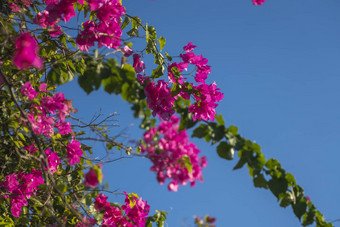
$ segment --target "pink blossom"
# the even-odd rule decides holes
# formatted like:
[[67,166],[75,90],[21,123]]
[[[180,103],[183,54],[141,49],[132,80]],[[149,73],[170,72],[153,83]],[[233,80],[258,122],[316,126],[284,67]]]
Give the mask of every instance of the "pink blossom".
[[83,152],[80,147],[80,142],[73,140],[68,144],[67,149],[67,158],[69,162],[70,165],[72,165],[76,164],[80,162],[80,157],[82,157],[83,153]]
[[65,23],[71,19],[69,18],[73,18],[72,17],[76,16],[75,11],[73,5],[73,3],[77,0],[61,0],[58,6],[59,10],[59,16]]
[[19,6],[16,4],[11,2],[10,1],[9,6],[13,12],[19,12],[20,10],[20,6]]
[[37,54],[38,50],[38,46],[36,40],[28,33],[22,33],[17,39],[15,44],[16,48],[16,52],[14,56],[13,61],[14,65],[18,67],[20,69],[27,69],[32,66],[36,67],[37,68],[42,68],[43,64],[42,65],[42,60],[39,58]]
[[166,179],[171,179],[168,189],[172,191],[177,191],[179,184],[184,185],[188,182],[194,187],[196,179],[202,181],[202,169],[207,165],[205,157],[199,158],[200,151],[194,144],[190,142],[186,130],[178,131],[179,125],[179,119],[176,115],[172,116],[170,121],[162,121],[158,127],[152,128],[144,134],[144,139],[145,145],[142,145],[142,153],[146,153],[148,158],[152,161],[153,166],[149,169],[157,173],[157,179],[160,184],[165,183]]
[[31,154],[36,152],[38,150],[33,143],[31,145],[27,147],[28,146],[23,147],[23,149],[24,149],[29,153]]
[[56,123],[55,126],[59,131],[59,132],[61,135],[65,135],[70,133],[74,133],[73,132],[71,128],[71,123],[69,122],[60,121]]
[[29,97],[27,98],[30,100],[31,100],[37,97],[38,93],[39,92],[36,92],[30,83],[30,81],[26,82],[21,88],[21,94]]
[[92,188],[96,187],[99,183],[99,181],[98,177],[102,177],[100,176],[98,176],[96,171],[95,170],[91,168],[87,174],[86,173],[85,178],[84,185],[89,186],[93,187]]
[[61,26],[55,26],[49,29],[49,33],[51,37],[55,37],[59,35],[63,34],[61,30]]
[[[132,221],[139,227],[145,227],[146,216],[147,216],[150,210],[150,206],[147,203],[147,201],[143,201],[142,198],[137,198],[137,197],[133,195],[129,196],[125,191],[124,193],[126,197],[125,200],[125,205],[122,206],[122,208],[125,212],[126,216]],[[133,205],[130,204],[135,204]]]
[[122,52],[123,52],[125,57],[130,57],[128,56],[132,55],[133,51],[129,46],[125,45],[123,49],[122,48]]
[[175,98],[171,96],[171,90],[168,86],[168,83],[164,82],[164,80],[159,80],[156,86],[154,82],[149,82],[146,86],[144,90],[147,100],[147,104],[149,108],[153,111],[151,115],[156,116],[158,113],[162,120],[169,120],[170,118],[174,113],[175,112],[172,108],[174,104]]
[[141,58],[140,55],[136,54],[134,54],[133,57],[133,66],[135,70],[136,73],[144,72],[145,68],[144,62],[140,60],[142,59]]
[[104,208],[110,206],[110,204],[111,203],[107,202],[107,198],[108,198],[105,194],[101,193],[99,193],[95,200],[95,203],[94,204],[96,209],[99,211],[103,210]]
[[97,223],[96,222],[93,218],[88,218],[84,217],[82,221],[83,221],[83,223],[81,222],[77,223],[76,227],[88,227],[93,226]]
[[192,45],[192,42],[190,42],[185,46],[183,47],[184,51],[189,52],[193,51],[195,47],[196,48],[198,46]]
[[[47,157],[48,166],[51,173],[52,175],[53,173],[58,171],[58,168],[57,168],[60,163],[61,165],[61,162],[58,156],[57,152],[51,152],[50,148],[49,150],[48,148],[46,151],[45,149],[45,153]],[[48,168],[44,169],[47,170],[47,169]]]
[[169,183],[168,188],[169,191],[172,191],[177,192],[178,190],[178,186],[179,188],[177,181],[171,181],[173,182]]
[[261,5],[267,0],[252,0],[253,4],[256,5]]
[[36,15],[34,19],[34,23],[39,25],[44,28],[51,26],[54,26],[57,22],[57,20],[52,20],[55,18],[50,18],[50,12],[46,10],[42,11],[44,12],[40,12],[37,14]]
[[31,196],[31,195],[36,193],[39,185],[44,183],[41,171],[33,170],[32,168],[31,173],[27,174],[20,172],[15,173],[5,176],[5,181],[1,185],[7,191],[13,195],[8,196],[8,195],[2,196],[5,198],[10,198],[12,216],[19,217],[23,206],[27,206],[28,202],[27,201]]
[[199,91],[199,96],[198,94],[194,94],[194,98],[197,99],[195,103],[189,107],[189,112],[193,113],[193,119],[194,121],[199,120],[205,120],[205,121],[209,120],[214,121],[214,118],[216,113],[215,108],[219,105],[215,102],[220,102],[223,98],[223,93],[219,92],[217,87],[215,83],[211,84],[212,85],[201,84],[192,88],[196,89],[195,90]]
[[42,92],[47,92],[46,87],[47,89],[47,84],[45,83],[41,83],[39,87],[39,91]]

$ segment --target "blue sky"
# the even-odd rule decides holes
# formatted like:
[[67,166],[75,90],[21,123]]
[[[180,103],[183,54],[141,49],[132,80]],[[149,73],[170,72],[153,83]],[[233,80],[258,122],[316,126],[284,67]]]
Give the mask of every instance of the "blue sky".
[[[199,53],[208,59],[213,71],[209,76],[210,82],[216,81],[225,97],[216,110],[223,114],[227,125],[236,125],[243,136],[259,143],[266,158],[277,158],[285,169],[295,175],[297,181],[328,221],[340,218],[340,183],[339,170],[340,148],[340,107],[339,103],[340,87],[340,0],[317,0],[269,0],[261,7],[254,7],[250,0],[217,0],[213,1],[193,0],[132,0],[123,2],[129,14],[138,16],[145,22],[156,27],[159,36],[163,36],[168,40],[164,49],[172,55],[179,55],[182,47],[191,41],[198,46],[195,53]],[[179,192],[168,192],[166,185],[160,186],[157,182],[154,173],[149,171],[151,164],[149,160],[140,158],[126,159],[104,166],[104,180],[110,184],[110,189],[137,193],[151,205],[151,210],[164,210],[168,212],[167,226],[193,226],[193,215],[201,216],[208,214],[217,218],[217,226],[248,226],[275,227],[300,226],[291,209],[280,208],[274,196],[268,191],[254,188],[246,167],[236,171],[231,170],[237,161],[223,161],[217,155],[214,148],[201,141],[193,140],[200,147],[203,154],[207,156],[209,165],[203,172],[205,181],[192,188],[188,186],[180,187]],[[74,105],[79,111],[78,117],[87,119],[101,108],[104,113],[117,112],[120,126],[113,130],[113,134],[117,134],[131,123],[135,124],[126,131],[130,139],[140,138],[143,132],[138,130],[138,120],[133,119],[128,105],[117,97],[108,95],[101,90],[87,96],[74,81],[61,87],[66,97],[74,99]],[[123,201],[121,196],[112,196],[111,201]],[[153,68],[152,61],[146,61],[146,67]],[[96,146],[99,152],[103,152],[102,146]],[[334,225],[340,226],[339,222]]]

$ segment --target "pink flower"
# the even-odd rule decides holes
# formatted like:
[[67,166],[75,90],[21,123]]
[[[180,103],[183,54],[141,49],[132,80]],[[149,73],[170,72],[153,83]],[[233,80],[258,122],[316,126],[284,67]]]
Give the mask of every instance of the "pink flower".
[[28,147],[26,146],[22,148],[24,149],[29,153],[31,154],[38,150],[33,143]]
[[85,175],[85,179],[84,184],[87,186],[91,186],[92,188],[96,187],[99,183],[98,177],[102,177],[100,176],[98,176],[96,171],[95,170],[91,168],[87,174]]
[[147,216],[150,210],[150,206],[147,203],[147,201],[143,201],[142,198],[138,198],[134,195],[130,195],[130,197],[125,191],[124,193],[126,197],[125,200],[125,205],[122,206],[122,208],[129,219],[135,223],[137,227],[145,227],[146,216]]
[[49,33],[51,37],[55,37],[62,34],[61,27],[59,26],[55,26],[49,29]]
[[189,52],[193,51],[195,47],[196,48],[198,46],[192,45],[192,42],[190,42],[185,46],[183,47],[184,51]]
[[37,68],[42,68],[43,64],[41,59],[39,58],[37,54],[38,50],[38,46],[36,40],[28,33],[22,33],[17,39],[15,44],[16,48],[16,52],[14,56],[13,61],[14,65],[18,67],[20,69],[27,69],[32,66],[36,67]]
[[122,50],[124,54],[125,57],[129,57],[133,52],[133,50],[128,46],[126,44]]
[[153,111],[151,115],[155,116],[158,114],[160,115],[161,119],[165,120],[169,120],[172,115],[173,115],[175,111],[172,108],[174,104],[175,98],[171,96],[171,90],[168,86],[168,83],[164,82],[164,80],[159,80],[156,86],[154,82],[149,82],[146,86],[144,90],[147,100],[147,104],[149,108]]
[[13,3],[9,3],[9,6],[13,12],[19,12],[20,10],[20,6],[16,5],[18,4]]
[[82,157],[83,153],[83,152],[80,147],[80,142],[74,140],[73,139],[69,145],[68,143],[67,150],[67,158],[69,162],[70,165],[72,165],[76,164],[80,162],[80,157]]
[[55,126],[58,129],[60,134],[63,135],[70,134],[68,133],[73,133],[72,129],[71,128],[71,124],[70,122],[66,122],[60,121],[56,123]]
[[21,88],[21,94],[29,97],[27,98],[30,100],[31,100],[37,97],[38,93],[38,92],[35,91],[30,83],[30,81],[26,82]]
[[267,0],[252,0],[253,4],[256,5],[261,5]]
[[81,222],[77,223],[76,227],[88,227],[93,226],[97,223],[96,222],[93,218],[88,218],[84,217],[83,219],[83,223]]
[[177,182],[176,181],[172,181],[174,182],[169,183],[168,188],[169,191],[172,191],[177,192],[178,191],[178,187],[179,187]]
[[[52,152],[50,151],[52,150],[49,149],[45,150],[45,153],[47,157],[48,166],[51,173],[52,175],[53,173],[58,171],[58,166],[61,162],[58,156],[57,152]],[[48,168],[44,169],[47,170],[47,169]]]
[[219,92],[217,87],[215,83],[211,84],[212,85],[200,84],[196,87],[192,87],[196,90],[199,91],[199,95],[195,94],[194,95],[194,99],[195,97],[196,101],[193,105],[189,106],[189,112],[193,113],[193,119],[194,121],[199,120],[205,120],[205,121],[209,120],[214,121],[214,118],[216,113],[215,108],[219,105],[215,102],[220,102],[223,98],[223,93]]
[[97,210],[100,211],[104,209],[106,207],[110,206],[110,204],[111,203],[107,202],[107,198],[108,198],[105,194],[101,193],[96,197],[94,205]]
[[153,165],[150,170],[157,173],[157,179],[160,184],[165,183],[166,179],[172,179],[167,188],[171,191],[177,191],[179,187],[179,184],[184,185],[188,182],[194,187],[196,179],[202,181],[202,169],[207,165],[205,157],[199,158],[200,151],[194,144],[190,142],[187,134],[185,130],[179,131],[179,119],[176,115],[172,116],[170,121],[162,121],[158,127],[152,128],[144,134],[144,139],[145,145],[142,145],[142,153],[147,153],[147,157],[152,161]]
[[139,73],[143,71],[144,73],[145,67],[143,60],[142,62],[141,59],[140,55],[136,54],[134,54],[133,57],[133,66],[135,70],[136,73]]

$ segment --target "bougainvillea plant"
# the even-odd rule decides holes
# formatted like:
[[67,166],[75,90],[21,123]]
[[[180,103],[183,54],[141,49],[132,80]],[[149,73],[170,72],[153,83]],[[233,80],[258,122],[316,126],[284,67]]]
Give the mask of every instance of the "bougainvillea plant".
[[[229,160],[233,158],[236,150],[240,159],[234,169],[241,168],[246,164],[253,174],[254,186],[271,190],[283,207],[291,206],[303,225],[331,226],[306,196],[291,174],[286,172],[275,158],[266,160],[258,144],[245,139],[239,135],[235,126],[226,127],[222,116],[215,112],[224,95],[216,83],[207,83],[212,69],[204,55],[194,53],[196,46],[193,42],[183,43],[183,51],[176,62],[170,55],[161,53],[166,41],[164,37],[157,37],[156,29],[135,16],[128,15],[121,0],[12,0],[0,2],[0,161],[1,165],[0,186],[0,224],[7,226],[148,226],[163,226],[167,214],[163,211],[152,211],[148,202],[134,193],[120,192],[110,192],[102,185],[104,161],[91,158],[92,150],[83,136],[90,130],[95,133],[97,140],[106,144],[107,149],[123,149],[129,155],[142,155],[150,160],[158,182],[163,185],[169,179],[168,190],[177,191],[180,185],[195,185],[197,180],[203,181],[203,168],[207,166],[207,159],[189,138],[187,129],[193,128],[193,137],[204,138],[208,143],[217,144],[218,157]],[[72,115],[78,111],[72,106],[72,101],[56,90],[57,86],[71,80],[77,75],[79,84],[88,94],[102,86],[107,93],[119,95],[132,106],[134,116],[142,119],[140,127],[145,130],[144,137],[135,149],[116,141],[102,123],[86,123]],[[214,226],[216,219],[206,215],[204,220],[196,218],[196,226]],[[147,41],[142,49],[132,47],[133,41],[143,32]],[[109,202],[109,192],[125,197],[124,204]],[[155,65],[144,64],[144,55],[153,55]],[[106,57],[111,49],[122,59],[120,65],[116,58]],[[262,5],[265,0],[253,0],[253,5]],[[182,72],[191,70],[190,78]],[[145,69],[153,67],[151,73],[147,74]],[[132,64],[125,63],[127,58],[131,58]],[[71,22],[77,18],[82,24]]]

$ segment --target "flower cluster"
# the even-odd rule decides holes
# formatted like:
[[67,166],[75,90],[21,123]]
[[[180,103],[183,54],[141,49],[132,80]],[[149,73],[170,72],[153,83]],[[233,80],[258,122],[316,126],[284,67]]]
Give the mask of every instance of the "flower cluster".
[[[153,116],[158,114],[162,120],[169,120],[174,113],[173,107],[175,100],[179,97],[186,99],[190,99],[190,95],[192,94],[195,101],[189,108],[189,112],[193,114],[193,120],[209,120],[214,121],[216,113],[215,108],[219,105],[216,103],[223,99],[223,93],[220,92],[215,83],[211,84],[206,84],[206,80],[211,71],[211,67],[207,65],[208,60],[201,55],[195,55],[192,51],[197,47],[190,42],[185,46],[183,48],[185,53],[180,55],[182,62],[174,62],[168,66],[168,75],[169,83],[167,83],[163,80],[158,81],[157,85],[153,82],[149,82],[146,86],[144,92],[146,96],[148,106],[152,111]],[[184,77],[180,74],[183,70],[187,70],[189,65],[193,65],[196,69],[195,80],[198,85],[186,82]],[[174,96],[171,93],[170,83],[179,84],[182,90],[178,94]],[[144,64],[140,64],[140,58],[136,61],[134,56],[134,67],[137,74],[145,68]],[[190,87],[190,91],[188,92],[188,87]]]
[[155,86],[155,82],[149,82],[146,86],[144,90],[144,92],[147,98],[147,103],[149,108],[153,110],[152,114],[155,116],[157,115],[155,114],[159,114],[161,118],[165,120],[169,120],[172,115],[173,115],[175,111],[172,108],[174,104],[175,98],[171,96],[171,90],[168,86],[168,82],[167,84],[164,80],[159,80]]
[[9,6],[13,12],[19,12],[20,10],[20,6],[24,6],[23,5],[27,7],[29,7],[33,2],[33,0],[15,0],[12,2],[7,3],[9,4]]
[[[57,93],[52,96],[53,97],[47,96],[42,97],[40,101],[40,105],[32,104],[30,113],[27,116],[30,122],[35,133],[44,135],[50,138],[54,133],[54,127],[58,129],[61,135],[72,133],[71,126],[70,122],[66,122],[65,118],[73,109],[71,104],[69,100],[65,99],[63,93]],[[26,82],[21,89],[21,93],[26,96],[30,99],[33,99],[37,97],[39,93],[32,88],[30,82]],[[46,93],[46,84],[42,84],[39,89],[42,92]],[[55,118],[49,115],[56,115],[59,121],[55,123]]]
[[[63,93],[57,93],[52,96],[48,96],[48,93],[46,89],[47,85],[43,83],[39,86],[39,91],[47,95],[40,98],[40,105],[34,104],[31,105],[31,109],[27,115],[29,121],[33,129],[36,134],[42,134],[47,137],[51,137],[55,133],[54,128],[58,129],[60,135],[73,134],[71,127],[71,123],[64,120],[72,111],[75,112],[73,108],[70,100],[65,99]],[[83,152],[80,147],[80,142],[73,140],[67,145],[67,158],[70,165],[73,165],[80,162],[80,157],[82,157]],[[48,158],[48,162],[51,173],[57,171],[57,167],[60,163],[59,157],[58,157],[56,152],[52,153],[50,150],[46,150],[45,153]],[[26,82],[21,88],[22,95],[27,96],[29,100],[36,98],[39,93],[32,86],[30,82]],[[35,148],[31,146],[26,149],[31,154]],[[57,123],[54,115],[58,118]]]
[[15,43],[16,51],[13,60],[14,65],[18,67],[20,69],[27,69],[32,66],[36,67],[37,68],[42,68],[42,65],[43,67],[42,61],[37,54],[38,50],[39,50],[37,42],[29,33],[22,33],[17,39]]
[[96,197],[94,205],[97,211],[104,211],[102,226],[105,227],[114,227],[118,226],[127,227],[134,227],[136,226],[141,227],[145,227],[146,216],[147,216],[150,210],[150,206],[147,203],[147,201],[144,201],[135,194],[128,194],[124,192],[126,197],[125,200],[125,204],[121,206],[121,208],[111,205],[107,200],[107,196],[101,193]]
[[55,37],[62,34],[60,26],[57,26],[57,23],[62,19],[65,23],[69,21],[71,18],[76,16],[76,14],[74,8],[74,3],[77,2],[81,4],[83,4],[83,0],[44,0],[45,1],[43,2],[47,4],[46,8],[43,12],[39,12],[35,17],[34,19],[34,23],[39,25],[44,28],[49,28],[49,32],[52,37]]
[[77,43],[81,51],[88,51],[90,47],[94,46],[94,42],[98,42],[98,47],[107,46],[105,47],[110,48],[117,49],[120,45],[120,38],[122,34],[120,22],[120,19],[123,14],[125,14],[125,8],[121,4],[119,0],[87,0],[90,7],[90,10],[96,12],[97,18],[99,20],[90,20],[86,21],[83,25],[83,29],[76,39],[76,43]]
[[186,185],[189,181],[192,187],[196,184],[195,180],[203,180],[202,173],[202,168],[207,166],[206,156],[199,158],[200,151],[194,144],[190,142],[186,130],[178,131],[179,125],[179,119],[176,115],[172,116],[170,121],[162,121],[158,127],[152,128],[144,134],[144,139],[145,145],[142,145],[142,153],[146,153],[148,158],[152,161],[153,165],[150,170],[157,172],[157,179],[160,184],[165,183],[166,179],[172,179],[167,188],[171,191],[178,191],[179,184]]
[[39,185],[44,184],[44,180],[43,180],[41,171],[36,170],[32,168],[31,173],[27,174],[20,172],[15,173],[5,176],[5,181],[1,183],[1,187],[4,187],[5,189],[9,194],[4,194],[1,196],[7,199],[10,198],[12,216],[19,217],[23,206],[27,206],[28,202],[27,201],[33,194],[35,195]]

